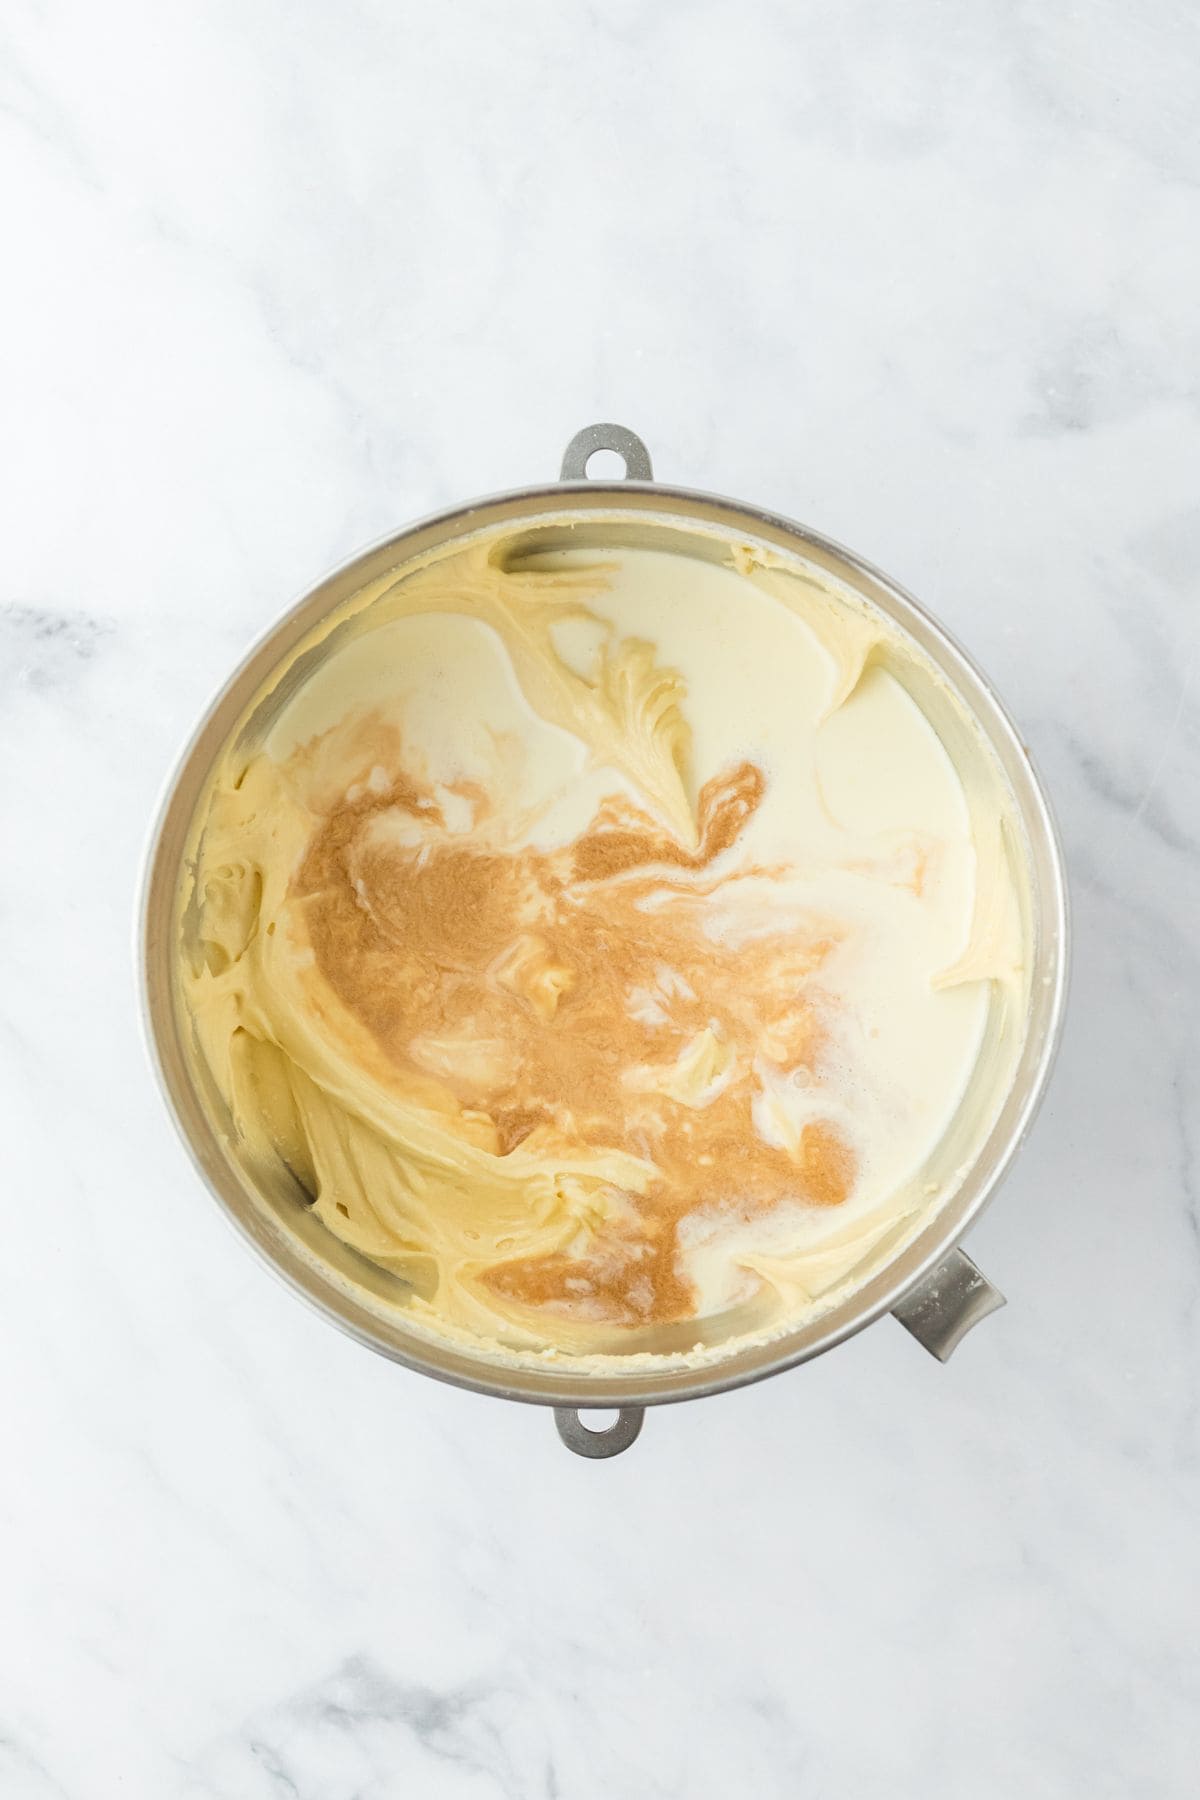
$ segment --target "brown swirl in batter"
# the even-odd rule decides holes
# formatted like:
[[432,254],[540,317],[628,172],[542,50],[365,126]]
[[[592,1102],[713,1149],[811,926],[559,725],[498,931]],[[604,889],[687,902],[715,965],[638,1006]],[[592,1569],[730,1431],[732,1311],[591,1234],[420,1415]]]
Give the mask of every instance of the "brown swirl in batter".
[[[689,851],[623,796],[606,799],[585,832],[563,850],[503,852],[450,833],[432,797],[400,774],[331,807],[315,834],[295,882],[320,972],[347,1008],[368,1028],[399,1075],[426,1088],[432,1079],[491,1134],[490,1147],[501,1157],[523,1142],[541,1151],[584,1145],[625,1150],[652,1163],[659,1173],[644,1196],[634,1196],[579,1253],[501,1263],[485,1277],[494,1290],[519,1303],[630,1325],[684,1319],[695,1311],[695,1295],[678,1268],[678,1223],[691,1212],[720,1206],[750,1215],[792,1199],[826,1207],[844,1201],[855,1179],[855,1157],[831,1125],[808,1124],[791,1150],[767,1145],[754,1128],[751,1111],[762,1063],[815,1080],[820,1031],[808,988],[834,942],[827,930],[794,920],[733,950],[706,934],[711,894],[749,871],[714,875],[709,866],[735,843],[764,794],[763,774],[748,762],[706,783],[699,798],[699,848]],[[486,818],[486,798],[469,791],[477,826]]]

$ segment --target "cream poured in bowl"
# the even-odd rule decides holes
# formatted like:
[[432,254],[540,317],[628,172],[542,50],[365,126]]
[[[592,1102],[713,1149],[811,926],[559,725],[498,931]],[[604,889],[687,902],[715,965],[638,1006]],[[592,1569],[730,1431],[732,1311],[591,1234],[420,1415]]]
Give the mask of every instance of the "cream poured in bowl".
[[914,644],[861,599],[792,557],[697,532],[690,551],[630,541],[589,524],[482,536],[374,581],[315,632],[248,710],[201,802],[181,902],[181,1000],[199,1055],[226,1106],[237,1151],[255,1166],[284,1165],[329,1233],[395,1278],[395,1303],[416,1328],[503,1356],[551,1353],[587,1364],[694,1344],[697,1357],[791,1327],[867,1280],[954,1191],[1011,1083],[1026,1009],[1025,854],[1004,780],[984,742]]

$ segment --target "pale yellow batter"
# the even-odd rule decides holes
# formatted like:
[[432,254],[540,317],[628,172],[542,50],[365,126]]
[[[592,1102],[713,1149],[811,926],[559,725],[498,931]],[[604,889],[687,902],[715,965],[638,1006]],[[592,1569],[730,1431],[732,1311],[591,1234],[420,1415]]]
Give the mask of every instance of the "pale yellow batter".
[[419,1326],[501,1350],[593,1357],[648,1351],[693,1330],[703,1344],[781,1328],[861,1280],[955,1183],[937,1156],[983,1053],[989,1076],[971,1102],[980,1132],[1003,1091],[1018,1046],[1023,956],[1015,846],[1003,787],[980,748],[958,769],[904,683],[917,653],[862,604],[764,552],[733,545],[716,561],[653,549],[521,551],[496,536],[377,582],[329,625],[306,679],[283,678],[226,755],[202,812],[183,905],[184,1005],[246,1157],[285,1162],[331,1233],[398,1277],[397,1300]]

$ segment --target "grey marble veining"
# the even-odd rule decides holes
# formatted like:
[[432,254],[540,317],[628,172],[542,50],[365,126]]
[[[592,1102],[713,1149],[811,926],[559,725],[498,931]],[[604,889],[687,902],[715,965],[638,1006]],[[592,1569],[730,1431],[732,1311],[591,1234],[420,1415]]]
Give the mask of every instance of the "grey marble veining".
[[[160,7],[148,0],[17,0],[0,26],[4,534],[0,535],[0,1077],[5,1183],[0,1281],[0,1791],[6,1800],[391,1800],[787,1797],[1186,1800],[1200,1759],[1200,1026],[1200,575],[1200,11],[1181,0],[696,5],[548,0]],[[233,1242],[172,1137],[139,1046],[130,943],[138,863],[163,777],[210,693],[260,628],[332,563],[421,511],[555,473],[566,438],[593,418],[621,418],[645,436],[663,479],[744,496],[806,520],[884,566],[935,609],[999,684],[1049,781],[1073,872],[1077,956],[1070,1019],[1053,1091],[1033,1137],[969,1247],[1010,1299],[941,1369],[887,1321],[816,1364],[746,1392],[653,1415],[633,1452],[609,1466],[567,1457],[544,1416],[427,1384],[371,1357],[295,1304]]]

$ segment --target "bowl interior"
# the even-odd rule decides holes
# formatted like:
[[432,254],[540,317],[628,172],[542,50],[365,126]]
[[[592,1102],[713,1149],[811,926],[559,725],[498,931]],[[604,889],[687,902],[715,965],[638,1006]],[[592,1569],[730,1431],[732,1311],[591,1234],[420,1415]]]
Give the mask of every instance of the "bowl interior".
[[[1064,991],[1066,915],[1061,859],[1044,796],[1015,730],[982,676],[935,622],[893,583],[846,551],[796,525],[724,500],[657,486],[582,482],[500,496],[423,522],[357,556],[327,578],[265,634],[227,684],[196,731],[170,787],[152,847],[144,894],[143,975],[148,1032],[165,1091],[184,1142],[229,1217],[283,1279],[340,1327],[385,1355],[430,1375],[505,1397],[556,1405],[639,1405],[692,1397],[758,1379],[827,1349],[878,1316],[945,1254],[993,1191],[1033,1117],[1055,1047]],[[932,667],[913,666],[908,685],[953,755],[986,753],[998,764],[1012,797],[1024,882],[1031,970],[1023,1041],[1014,1073],[982,1144],[952,1197],[898,1245],[895,1256],[845,1299],[786,1333],[744,1345],[701,1365],[626,1362],[586,1376],[547,1359],[495,1360],[423,1332],[396,1306],[396,1281],[327,1233],[286,1171],[245,1166],[220,1097],[193,1051],[176,993],[180,874],[193,843],[197,810],[214,767],[232,734],[248,726],[248,710],[280,665],[290,664],[287,677],[264,704],[278,708],[311,666],[303,641],[371,580],[474,533],[499,527],[514,533],[512,555],[562,544],[641,544],[719,560],[732,537],[783,552],[864,598],[913,641]],[[964,1149],[953,1128],[938,1151],[949,1169]],[[696,1336],[693,1326],[682,1328],[681,1350]]]

